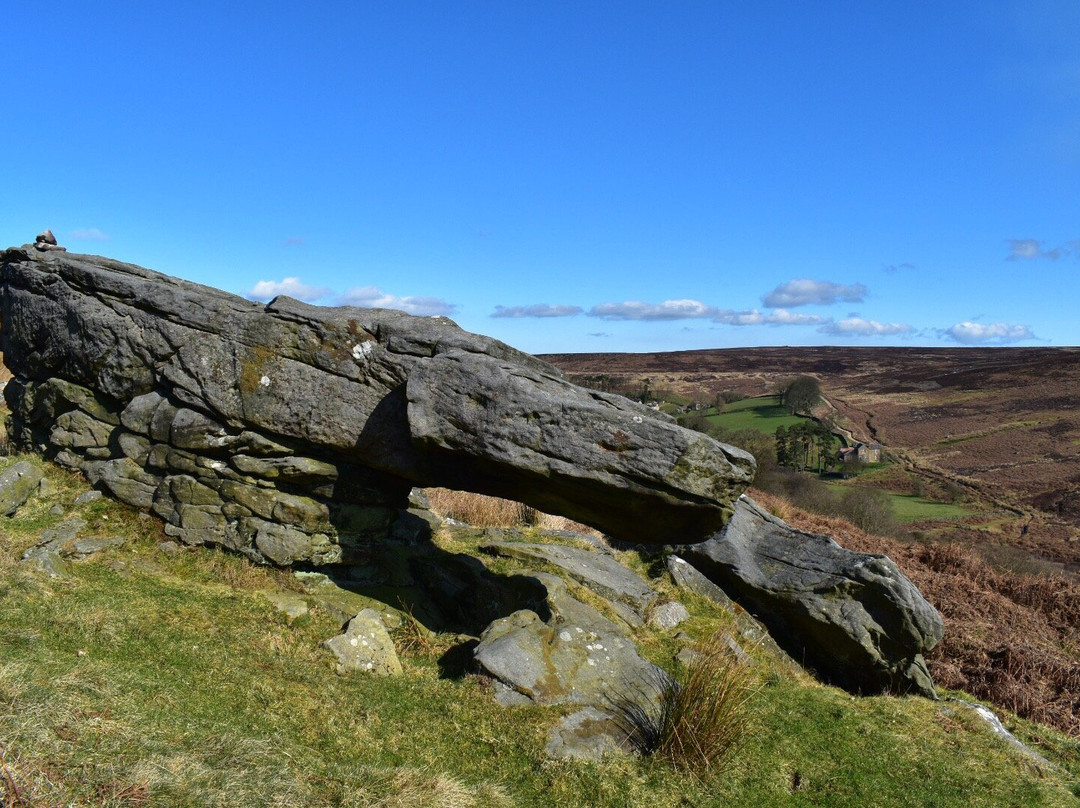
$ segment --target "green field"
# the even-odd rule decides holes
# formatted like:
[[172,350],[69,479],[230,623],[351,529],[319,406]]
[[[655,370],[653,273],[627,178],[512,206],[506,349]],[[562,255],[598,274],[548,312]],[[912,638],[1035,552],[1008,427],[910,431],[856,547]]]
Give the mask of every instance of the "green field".
[[[898,522],[905,523],[933,520],[944,520],[964,517],[973,513],[969,508],[951,503],[939,502],[918,496],[901,494],[885,491],[892,503],[894,514]],[[838,493],[845,489],[847,484],[836,482],[828,482],[828,486]]]
[[804,422],[808,419],[801,416],[792,415],[780,402],[780,396],[766,396],[745,399],[741,401],[726,404],[722,412],[706,411],[706,420],[730,430],[752,429],[772,435],[779,426],[790,427]]
[[959,518],[972,514],[969,509],[959,505],[929,500],[923,497],[890,493],[897,521],[908,522]]

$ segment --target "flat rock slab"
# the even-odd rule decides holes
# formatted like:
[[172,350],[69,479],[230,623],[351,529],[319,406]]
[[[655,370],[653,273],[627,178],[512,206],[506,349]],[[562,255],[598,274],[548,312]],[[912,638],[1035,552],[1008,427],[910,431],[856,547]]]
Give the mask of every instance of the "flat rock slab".
[[637,751],[624,723],[612,713],[590,706],[564,717],[550,732],[546,752],[548,756],[557,759],[600,760],[606,757],[632,754]]
[[544,561],[557,567],[570,577],[608,600],[627,604],[642,613],[658,595],[640,576],[620,563],[611,555],[560,545],[516,543],[487,543],[480,547],[481,551],[523,561]]
[[765,623],[774,639],[797,659],[804,659],[825,680],[859,693],[912,692],[937,697],[922,654],[939,643],[943,630],[942,618],[887,556],[857,553],[844,549],[828,536],[802,532],[770,514],[744,495],[737,503],[734,516],[725,528],[710,541],[680,548],[679,553]]

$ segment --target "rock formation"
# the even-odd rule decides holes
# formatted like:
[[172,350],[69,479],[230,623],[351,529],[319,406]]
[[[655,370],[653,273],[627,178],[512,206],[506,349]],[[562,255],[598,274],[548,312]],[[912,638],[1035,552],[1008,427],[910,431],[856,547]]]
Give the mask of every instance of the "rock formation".
[[843,548],[826,535],[803,533],[770,514],[747,497],[740,497],[733,518],[718,535],[708,541],[680,549],[679,553],[739,603],[756,614],[787,653],[813,667],[823,678],[856,692],[913,691],[934,697],[934,686],[921,654],[935,646],[942,638],[943,624],[939,614],[887,556],[856,553]]
[[[675,545],[719,587],[710,587],[682,565],[668,563],[676,581],[722,603],[729,597],[755,614],[797,659],[809,661],[824,677],[857,691],[934,691],[920,656],[941,638],[941,619],[889,559],[846,552],[827,537],[800,533],[739,496],[754,475],[754,458],[627,400],[572,385],[553,367],[490,338],[469,334],[444,318],[420,318],[389,310],[314,307],[282,296],[264,305],[117,261],[28,245],[0,252],[0,349],[14,377],[5,387],[12,441],[83,473],[95,487],[164,519],[167,534],[187,544],[219,544],[263,563],[362,566],[374,547],[396,543],[410,554],[386,566],[392,585],[421,584],[446,622],[481,639],[474,659],[509,691],[534,700],[595,702],[615,682],[655,678],[655,669],[638,656],[626,629],[565,593],[565,583],[539,572],[500,579],[475,558],[417,547],[432,517],[422,508],[407,509],[412,486],[444,486],[507,497],[593,525],[616,539],[638,544]],[[626,626],[640,626],[657,593],[602,552],[497,540],[484,543],[489,553],[551,567],[605,599]],[[29,559],[56,573],[72,536],[43,536]],[[17,509],[34,481],[15,468],[0,483],[3,512]],[[568,726],[560,744],[593,742],[601,733],[593,713]],[[361,620],[337,645],[386,645],[376,627]],[[383,657],[340,660],[344,667],[395,668]],[[765,634],[749,616],[739,612],[739,635]],[[340,615],[346,621],[366,607],[351,603]]]
[[630,401],[573,386],[555,368],[490,338],[469,334],[444,318],[420,318],[389,310],[314,307],[282,296],[265,305],[105,258],[26,248],[2,253],[2,349],[14,378],[4,391],[13,414],[12,438],[86,474],[94,485],[137,507],[151,510],[167,521],[169,534],[188,543],[215,543],[276,564],[348,562],[352,549],[385,535],[413,485],[438,485],[504,496],[593,525],[614,536],[646,542],[699,541],[719,529],[754,472],[751,455],[689,430]]

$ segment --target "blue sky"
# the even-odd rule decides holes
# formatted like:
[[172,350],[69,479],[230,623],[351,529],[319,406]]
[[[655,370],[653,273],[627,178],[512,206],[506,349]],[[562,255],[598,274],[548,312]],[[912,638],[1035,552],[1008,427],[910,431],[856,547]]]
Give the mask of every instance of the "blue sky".
[[440,315],[533,352],[666,350],[764,345],[1077,345],[1080,333],[1080,3],[632,2],[442,2],[426,3],[11,3],[0,14],[8,42],[0,85],[5,107],[0,156],[6,188],[0,203],[0,244],[20,245],[48,226],[71,251],[102,254],[253,297],[285,293],[326,304],[381,305]]

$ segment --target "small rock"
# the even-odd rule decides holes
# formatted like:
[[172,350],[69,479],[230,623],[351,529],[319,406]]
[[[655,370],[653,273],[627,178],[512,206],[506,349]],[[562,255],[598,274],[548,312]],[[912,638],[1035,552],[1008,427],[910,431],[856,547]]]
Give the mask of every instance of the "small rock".
[[373,609],[364,609],[350,620],[344,633],[323,642],[323,646],[332,651],[337,659],[336,671],[341,674],[357,671],[381,675],[401,675],[403,670],[392,641],[378,613]]
[[40,244],[57,245],[57,241],[54,235],[50,229],[47,229],[35,237],[35,243]]
[[56,492],[56,487],[54,483],[47,478],[43,477],[38,484],[38,496],[44,499],[54,496]]
[[0,474],[0,514],[11,517],[30,497],[38,489],[43,476],[40,468],[27,461],[20,461],[6,469]]
[[691,617],[684,605],[676,601],[671,601],[659,605],[653,608],[647,622],[651,627],[665,630],[675,627]]
[[100,499],[104,496],[100,491],[92,490],[83,493],[76,498],[74,502],[74,507],[80,507]]
[[52,506],[48,512],[52,516],[63,516],[65,512],[63,506],[57,504]]
[[172,556],[180,552],[182,548],[179,543],[171,540],[166,540],[160,542],[156,545],[157,549],[164,553],[165,555]]

